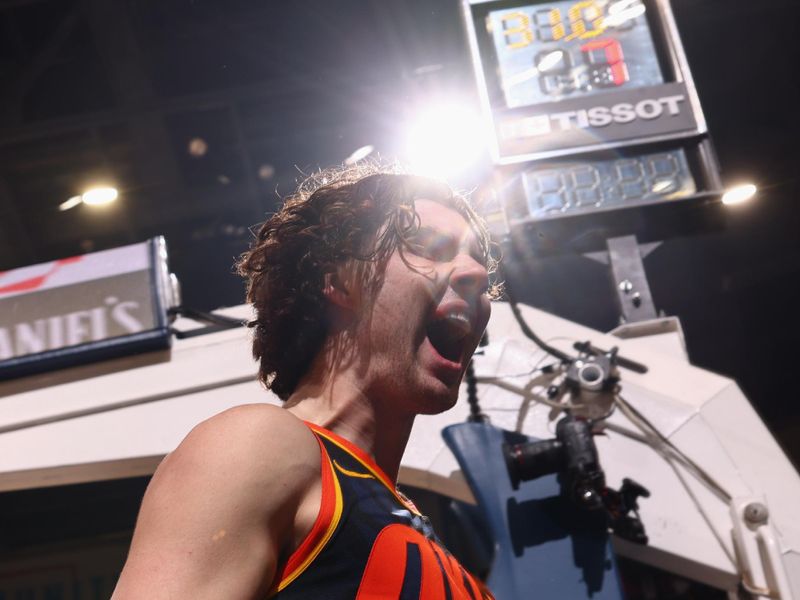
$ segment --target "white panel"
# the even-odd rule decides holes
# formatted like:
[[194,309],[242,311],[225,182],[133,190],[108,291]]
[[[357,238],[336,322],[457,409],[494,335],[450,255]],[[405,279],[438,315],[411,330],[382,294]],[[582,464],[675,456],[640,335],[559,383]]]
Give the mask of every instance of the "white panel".
[[[789,535],[800,543],[800,479],[788,459],[737,386],[733,384],[710,400],[702,409],[702,414],[710,426],[715,437],[731,458],[742,478],[750,483],[754,495],[766,495],[774,523],[779,533]],[[800,544],[796,543],[787,547],[800,553]],[[787,543],[786,537],[781,536],[782,543]]]
[[173,450],[196,424],[232,406],[273,400],[277,404],[277,399],[253,382],[227,387],[223,390],[210,390],[194,394],[183,395],[172,399],[138,405],[11,432],[0,436],[0,473],[4,473],[0,483],[0,491],[12,485],[17,489],[27,482],[29,487],[68,483],[53,476],[52,467],[104,463],[101,472],[72,470],[72,473],[92,473],[92,479],[117,478],[116,470],[126,468],[126,461],[137,458],[162,456]]
[[242,328],[209,336],[176,341],[169,362],[145,366],[51,387],[0,398],[0,430],[33,422],[46,421],[66,414],[132,404],[154,398],[161,398],[219,385],[226,380],[237,381],[248,378],[255,379],[256,368],[250,355],[248,332]]

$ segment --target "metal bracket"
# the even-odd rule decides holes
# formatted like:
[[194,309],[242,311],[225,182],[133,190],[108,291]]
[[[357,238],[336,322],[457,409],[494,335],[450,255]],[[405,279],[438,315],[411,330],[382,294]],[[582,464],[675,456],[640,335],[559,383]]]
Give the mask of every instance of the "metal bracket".
[[621,313],[621,322],[626,323],[657,319],[657,314],[643,264],[643,258],[657,247],[659,243],[648,244],[640,246],[634,234],[615,238],[611,238],[606,241],[608,252],[587,253],[587,257],[610,265],[615,289]]

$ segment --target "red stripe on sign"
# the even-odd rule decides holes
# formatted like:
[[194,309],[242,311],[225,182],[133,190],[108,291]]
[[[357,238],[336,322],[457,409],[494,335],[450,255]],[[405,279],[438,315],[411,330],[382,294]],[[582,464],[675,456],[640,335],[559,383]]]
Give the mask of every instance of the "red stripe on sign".
[[[16,292],[21,292],[32,291],[41,288],[51,276],[57,272],[62,266],[80,261],[83,256],[75,256],[55,261],[46,273],[0,287],[0,294]],[[0,277],[10,272],[11,271],[0,272]]]

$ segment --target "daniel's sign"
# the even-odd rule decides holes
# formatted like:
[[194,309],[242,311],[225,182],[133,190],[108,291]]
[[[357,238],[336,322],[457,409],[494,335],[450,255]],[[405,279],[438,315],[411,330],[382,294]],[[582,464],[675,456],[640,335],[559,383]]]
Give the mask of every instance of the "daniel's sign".
[[53,261],[0,273],[0,379],[20,376],[133,352],[165,347],[169,344],[167,309],[177,302],[170,285],[163,238],[156,238],[147,242],[105,251]]

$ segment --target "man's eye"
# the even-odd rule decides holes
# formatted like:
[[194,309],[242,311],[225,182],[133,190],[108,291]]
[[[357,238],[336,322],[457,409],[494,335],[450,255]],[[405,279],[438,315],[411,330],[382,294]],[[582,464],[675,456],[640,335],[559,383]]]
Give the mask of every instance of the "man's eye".
[[410,241],[410,246],[413,252],[424,258],[436,261],[444,261],[451,260],[456,254],[457,250],[457,246],[452,240],[445,236],[435,235],[421,235]]
[[443,238],[438,238],[431,241],[428,246],[428,253],[430,258],[434,260],[441,261],[451,260],[456,255],[456,246],[449,239]]

